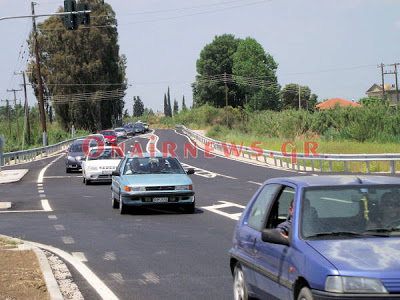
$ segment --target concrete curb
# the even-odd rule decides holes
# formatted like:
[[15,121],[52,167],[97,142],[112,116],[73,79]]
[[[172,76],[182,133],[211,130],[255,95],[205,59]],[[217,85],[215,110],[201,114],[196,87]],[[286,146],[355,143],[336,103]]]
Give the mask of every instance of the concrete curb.
[[60,289],[50,266],[47,258],[43,251],[39,248],[32,246],[32,248],[36,255],[44,278],[48,292],[50,295],[50,299],[53,300],[62,300],[64,299],[61,293]]

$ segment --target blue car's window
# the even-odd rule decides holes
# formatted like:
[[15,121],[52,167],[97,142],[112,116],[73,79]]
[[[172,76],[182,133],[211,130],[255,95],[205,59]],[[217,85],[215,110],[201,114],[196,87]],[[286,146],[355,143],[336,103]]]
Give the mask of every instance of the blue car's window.
[[260,231],[263,229],[264,224],[266,215],[268,211],[269,206],[280,187],[280,185],[276,184],[269,184],[264,187],[253,204],[247,219],[248,226]]
[[400,186],[368,186],[363,188],[357,187],[329,188],[319,189],[310,189],[305,191],[302,202],[302,211],[301,232],[304,237],[311,236],[320,233],[343,231],[347,231],[363,233],[371,229],[384,228],[391,229],[400,227]]
[[153,158],[143,158],[135,157],[127,159],[123,173],[126,175],[143,174],[143,173],[148,174],[185,174],[184,170],[176,158],[165,158],[161,157]]

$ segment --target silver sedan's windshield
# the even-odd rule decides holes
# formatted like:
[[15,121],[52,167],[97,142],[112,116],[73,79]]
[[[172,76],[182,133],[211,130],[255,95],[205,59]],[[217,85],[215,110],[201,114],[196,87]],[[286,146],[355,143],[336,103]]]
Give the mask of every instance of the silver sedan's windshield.
[[384,186],[350,187],[307,189],[302,200],[301,218],[300,222],[301,234],[304,238],[330,237],[341,235],[353,236],[372,235],[382,236],[383,233],[394,235],[400,235],[400,185]]
[[125,175],[144,174],[185,174],[184,170],[177,159],[168,157],[169,158],[131,158],[127,160],[125,165],[124,172]]

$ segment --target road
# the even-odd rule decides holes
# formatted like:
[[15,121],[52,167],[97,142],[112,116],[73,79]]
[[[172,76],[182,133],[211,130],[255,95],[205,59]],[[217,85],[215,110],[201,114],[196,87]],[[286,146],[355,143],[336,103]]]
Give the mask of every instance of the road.
[[[156,148],[161,151],[163,146],[176,145],[175,153],[184,165],[196,168],[196,173],[191,177],[194,183],[196,195],[196,211],[192,215],[174,211],[145,209],[121,216],[111,205],[110,184],[95,184],[87,186],[82,183],[81,173],[65,173],[64,155],[56,156],[15,167],[31,169],[19,183],[1,185],[1,201],[12,201],[14,206],[11,212],[1,213],[0,226],[2,234],[54,247],[71,255],[85,266],[119,299],[233,299],[232,278],[230,273],[228,252],[231,246],[233,229],[244,207],[262,183],[270,177],[293,176],[297,173],[248,164],[220,157],[208,158],[203,151],[198,150],[196,158],[189,155],[185,159],[184,148],[191,145],[186,137],[172,130],[155,130]],[[71,265],[71,260],[66,262],[85,299],[100,299],[101,287],[97,286],[98,292],[91,286],[90,282]],[[146,149],[152,133],[133,137],[124,143],[125,152],[132,151],[134,143],[140,143],[142,150]],[[43,176],[43,183],[38,183],[41,171]]]

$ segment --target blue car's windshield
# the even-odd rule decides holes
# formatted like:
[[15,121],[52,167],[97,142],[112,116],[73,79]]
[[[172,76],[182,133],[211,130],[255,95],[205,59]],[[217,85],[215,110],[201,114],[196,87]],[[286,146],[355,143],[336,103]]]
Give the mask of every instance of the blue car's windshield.
[[184,170],[176,158],[167,157],[165,158],[160,157],[158,158],[129,158],[126,162],[124,169],[124,175],[147,174],[185,174]]
[[392,236],[400,235],[400,185],[387,185],[385,186],[343,187],[337,188],[327,187],[315,189],[306,189],[302,202],[300,226],[301,234],[304,238],[335,236],[348,233],[375,234],[382,236],[382,232],[385,232]]

